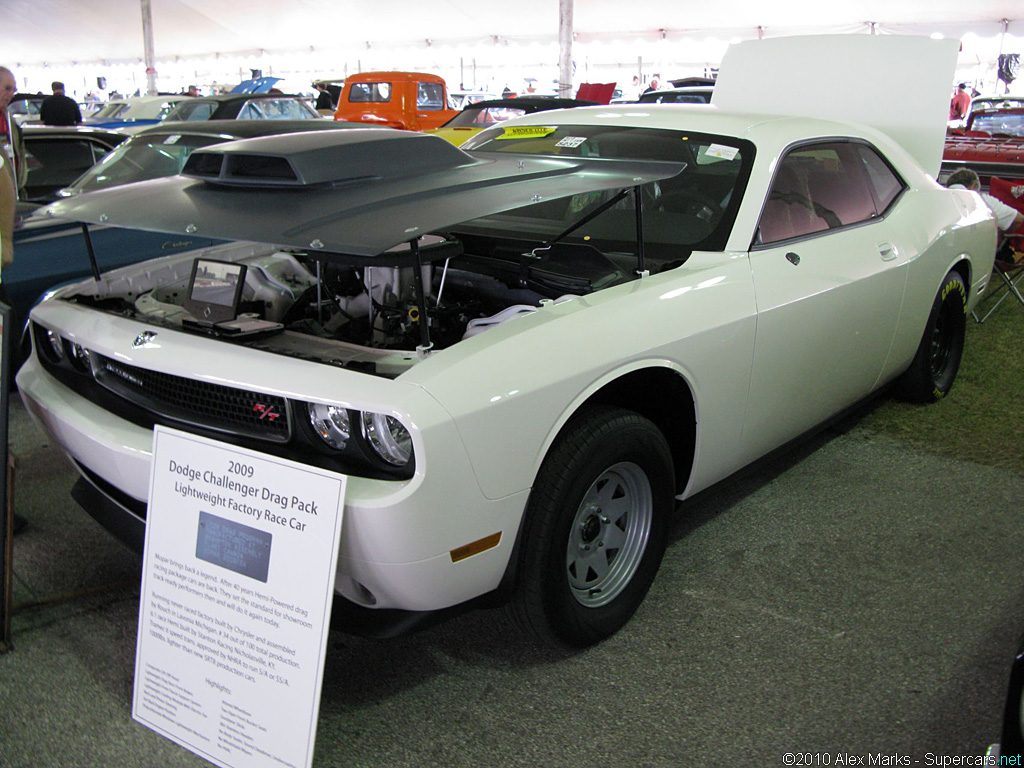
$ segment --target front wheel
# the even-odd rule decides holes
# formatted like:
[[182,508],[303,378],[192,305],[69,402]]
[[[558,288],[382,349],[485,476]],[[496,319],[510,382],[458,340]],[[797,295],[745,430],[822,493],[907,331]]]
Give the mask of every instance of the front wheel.
[[964,281],[958,272],[950,271],[945,278],[939,291],[935,298],[923,336],[914,359],[908,369],[898,381],[898,395],[911,402],[926,403],[934,402],[944,397],[950,390],[956,377],[963,351],[966,330],[967,292]]
[[550,644],[583,647],[607,638],[627,622],[643,600],[657,572],[666,546],[669,516],[673,502],[673,468],[670,450],[660,430],[646,418],[625,409],[591,406],[572,419],[543,462],[526,509],[517,588],[510,607],[519,624]]

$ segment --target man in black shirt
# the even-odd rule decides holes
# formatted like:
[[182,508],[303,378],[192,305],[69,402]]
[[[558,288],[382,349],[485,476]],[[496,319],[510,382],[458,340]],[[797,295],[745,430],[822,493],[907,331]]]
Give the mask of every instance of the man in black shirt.
[[64,83],[55,80],[51,85],[53,94],[44,99],[40,107],[40,118],[44,124],[55,126],[69,126],[81,123],[82,117],[80,110],[76,102],[64,94]]

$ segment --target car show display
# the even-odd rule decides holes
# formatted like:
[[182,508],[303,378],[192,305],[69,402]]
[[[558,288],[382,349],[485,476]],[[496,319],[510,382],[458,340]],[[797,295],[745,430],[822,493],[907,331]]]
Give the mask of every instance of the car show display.
[[[995,243],[995,220],[979,197],[936,184],[953,50],[949,41],[919,40],[913,56],[923,99],[876,129],[841,117],[850,100],[786,113],[741,109],[772,71],[832,46],[848,45],[852,80],[885,72],[906,42],[850,36],[779,47],[764,40],[738,46],[735,68],[725,60],[710,108],[680,105],[584,107],[525,115],[490,127],[457,148],[432,135],[370,129],[255,138],[194,150],[179,175],[90,193],[54,203],[54,214],[82,223],[213,238],[224,243],[194,253],[166,256],[60,289],[32,311],[32,356],[17,377],[23,400],[82,473],[75,499],[115,534],[140,549],[145,533],[154,427],[161,425],[341,474],[348,479],[335,585],[336,606],[349,630],[383,634],[439,613],[499,601],[543,642],[580,648],[616,633],[640,605],[659,568],[674,499],[689,498],[891,383],[909,400],[941,399],[954,383],[964,343],[965,319],[990,279]],[[212,301],[233,316],[208,320],[187,303],[199,259],[236,266],[241,294]]]

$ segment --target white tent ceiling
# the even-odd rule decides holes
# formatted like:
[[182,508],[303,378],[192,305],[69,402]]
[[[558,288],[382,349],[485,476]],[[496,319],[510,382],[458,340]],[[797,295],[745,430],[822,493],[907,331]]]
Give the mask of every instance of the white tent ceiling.
[[[360,49],[375,46],[469,44],[490,40],[551,42],[558,38],[558,0],[520,0],[510,4],[463,0],[285,0],[151,0],[156,60],[258,51],[277,52]],[[1013,20],[1022,10],[1021,0],[864,0],[855,4],[806,0],[766,3],[756,0],[723,0],[719,3],[648,0],[630,4],[621,0],[575,0],[574,25],[578,41],[657,36],[673,39],[710,35],[724,38],[756,36],[758,26],[769,36],[814,30],[853,31],[873,22],[886,31],[961,37],[966,32],[993,38],[1005,29],[1000,20],[1010,20],[1009,31],[1024,37],[1024,21]],[[136,61],[144,57],[140,0],[0,0],[0,61],[9,66]]]

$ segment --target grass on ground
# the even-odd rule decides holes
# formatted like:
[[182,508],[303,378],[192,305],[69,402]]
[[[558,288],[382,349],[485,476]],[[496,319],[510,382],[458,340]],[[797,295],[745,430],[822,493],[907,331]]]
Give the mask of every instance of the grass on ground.
[[981,325],[969,317],[964,354],[957,379],[948,396],[933,406],[910,405],[888,397],[859,423],[861,427],[898,439],[930,452],[1024,473],[1024,308],[1011,296]]

